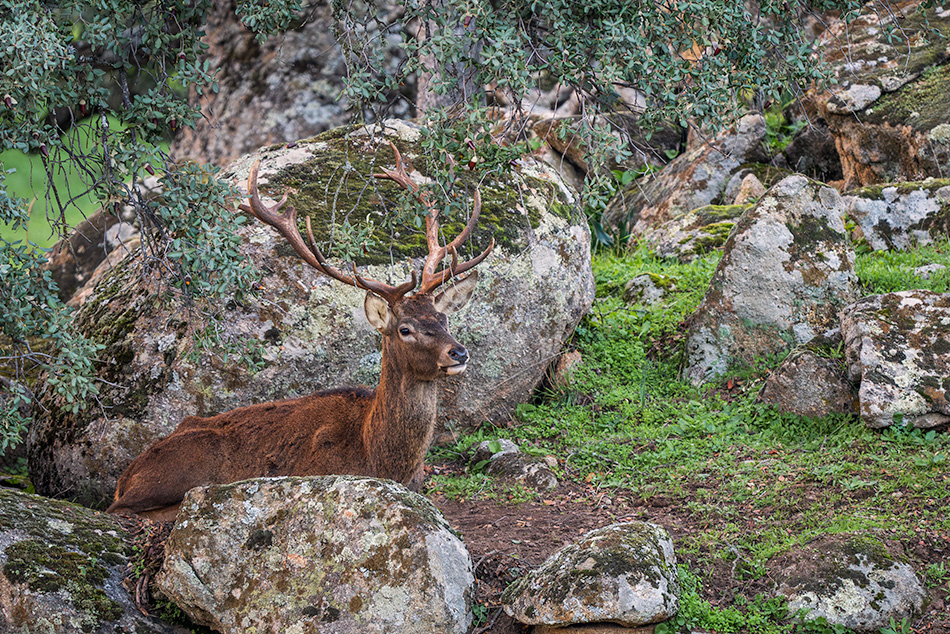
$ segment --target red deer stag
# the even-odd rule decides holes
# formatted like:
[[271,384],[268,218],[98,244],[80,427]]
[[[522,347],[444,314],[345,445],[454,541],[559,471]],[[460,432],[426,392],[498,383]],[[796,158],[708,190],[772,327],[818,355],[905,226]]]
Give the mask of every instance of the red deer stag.
[[[437,410],[437,378],[463,373],[470,356],[448,331],[446,315],[466,304],[478,279],[476,271],[446,287],[435,297],[431,293],[454,277],[472,269],[487,257],[494,245],[493,239],[484,252],[464,263],[458,261],[457,250],[469,236],[479,217],[480,197],[476,190],[472,215],[462,232],[445,246],[440,244],[438,208],[410,177],[395,145],[396,168],[374,176],[394,181],[411,192],[426,208],[426,236],[429,252],[424,264],[418,291],[410,295],[417,282],[416,271],[406,283],[393,286],[359,276],[354,265],[352,276],[328,264],[315,242],[308,217],[307,224],[308,247],[297,228],[295,207],[277,213],[287,200],[287,194],[271,208],[264,206],[257,192],[258,160],[248,176],[248,204],[239,206],[276,229],[307,263],[337,281],[367,290],[364,307],[367,320],[382,333],[381,375],[376,390],[347,387],[327,390],[296,399],[252,405],[207,418],[186,417],[170,435],[154,444],[132,461],[119,480],[110,513],[132,513],[160,520],[173,519],[187,490],[198,486],[268,476],[347,474],[389,478],[419,491],[423,480],[423,462],[433,434]],[[439,267],[450,254],[451,265]]]

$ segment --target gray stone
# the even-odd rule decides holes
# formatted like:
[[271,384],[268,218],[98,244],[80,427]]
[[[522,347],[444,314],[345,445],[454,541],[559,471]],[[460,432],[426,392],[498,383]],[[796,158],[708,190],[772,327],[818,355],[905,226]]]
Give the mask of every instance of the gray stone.
[[845,308],[841,315],[841,326],[849,375],[852,381],[860,381],[858,396],[860,416],[869,427],[878,428],[890,426],[898,421],[924,428],[940,425],[950,421],[950,403],[948,399],[950,384],[950,294],[940,294],[925,290],[914,290],[866,297]]
[[791,613],[806,609],[806,619],[825,617],[830,625],[839,625],[861,632],[876,633],[892,621],[899,622],[920,612],[927,593],[909,564],[894,559],[880,543],[873,539],[845,535],[821,538],[770,564],[778,585],[778,592],[788,597],[788,606]]
[[[31,477],[40,493],[98,505],[111,498],[117,479],[128,463],[151,443],[169,433],[187,415],[207,416],[254,403],[291,398],[342,385],[376,385],[379,370],[378,333],[366,321],[363,311],[364,291],[333,281],[302,263],[273,229],[253,220],[240,228],[242,252],[261,273],[258,293],[225,307],[220,336],[235,343],[261,346],[263,368],[253,374],[234,355],[226,361],[205,350],[196,351],[187,327],[169,327],[185,317],[172,302],[160,301],[143,281],[139,269],[127,259],[106,274],[89,293],[74,322],[83,333],[106,345],[96,369],[103,408],[93,407],[74,415],[51,394],[36,390],[45,407],[29,435]],[[546,375],[546,360],[555,358],[594,299],[587,220],[574,207],[571,192],[556,174],[537,162],[527,161],[512,175],[481,179],[475,172],[460,172],[461,187],[481,187],[482,215],[462,258],[484,248],[493,234],[497,247],[482,265],[473,300],[450,317],[450,331],[472,354],[466,374],[444,380],[438,424],[450,429],[502,418],[529,396]],[[278,198],[291,186],[298,191],[290,199],[301,219],[311,217],[318,241],[330,240],[331,211],[380,226],[404,192],[390,181],[374,181],[370,175],[394,164],[387,139],[395,140],[416,169],[412,177],[423,182],[426,164],[418,126],[389,121],[384,134],[378,127],[338,130],[287,148],[268,148],[236,162],[222,175],[241,190],[254,160],[263,159],[259,181],[265,202]],[[391,283],[409,279],[409,259],[418,270],[425,250],[420,232],[392,238],[381,229],[372,248],[352,254],[362,274]],[[445,231],[461,231],[461,222],[453,222]]]
[[475,464],[485,461],[493,460],[505,454],[520,453],[518,445],[512,441],[507,439],[499,439],[492,441],[482,441],[477,445],[473,454],[471,462]]
[[732,366],[751,363],[755,360],[807,342],[837,325],[838,311],[856,298],[855,256],[844,227],[842,199],[835,190],[801,176],[790,176],[779,182],[739,219],[724,248],[724,253],[699,308],[688,322],[686,377],[696,386],[723,374]]
[[680,589],[672,543],[666,530],[655,524],[632,522],[611,525],[589,532],[577,542],[562,548],[537,569],[518,580],[507,589],[502,598],[505,611],[521,623],[559,626],[586,623],[610,622],[629,627],[664,621],[675,615],[678,609]]
[[815,418],[834,413],[853,414],[857,412],[857,402],[856,395],[847,377],[844,359],[821,356],[808,349],[802,349],[793,352],[770,374],[758,396],[759,400],[773,405],[782,411]]
[[464,634],[472,620],[471,606],[474,578],[469,553],[430,501],[391,481],[348,477],[262,478],[229,485],[196,488],[189,492],[167,543],[164,567],[156,580],[159,588],[196,622],[226,634],[242,634],[250,631],[289,632],[317,631],[327,634],[382,634],[391,632]]
[[929,244],[936,240],[945,239],[950,232],[950,179],[931,179],[920,183],[905,183],[882,187],[867,187],[850,193],[847,198],[848,214],[859,226],[866,241],[873,250],[903,250]]
[[123,584],[127,563],[133,553],[127,545],[128,534],[116,518],[76,505],[7,489],[0,489],[0,632],[56,634],[112,634],[120,632],[134,632],[142,634],[186,634],[189,630],[164,624],[141,613],[133,603]]
[[485,469],[487,474],[517,482],[529,488],[549,490],[557,487],[558,480],[546,462],[527,456],[520,452],[513,453],[502,453],[492,458]]

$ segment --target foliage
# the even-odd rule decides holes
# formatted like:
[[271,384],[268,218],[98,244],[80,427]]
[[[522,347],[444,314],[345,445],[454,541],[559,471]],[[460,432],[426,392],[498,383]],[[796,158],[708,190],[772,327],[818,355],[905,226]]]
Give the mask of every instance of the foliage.
[[[596,114],[637,111],[639,125],[649,134],[660,125],[697,126],[714,133],[735,119],[749,93],[776,103],[825,76],[811,59],[811,46],[801,30],[803,14],[835,9],[848,19],[864,4],[858,0],[827,0],[815,3],[768,0],[757,3],[757,12],[749,12],[743,3],[703,0],[675,3],[624,0],[556,1],[508,0],[503,2],[411,0],[406,3],[402,24],[417,24],[416,33],[401,31],[402,25],[387,24],[382,3],[357,3],[335,0],[332,4],[347,63],[346,98],[379,118],[400,94],[400,87],[416,76],[434,75],[433,90],[442,97],[440,115],[428,109],[422,114],[432,122],[489,104],[521,104],[532,91],[557,87],[579,99],[582,116],[575,131],[586,149],[591,169],[588,194],[596,195],[611,178],[602,169],[608,158],[622,159],[630,154],[622,135],[610,135],[610,123]],[[385,49],[392,44],[387,35],[401,35],[408,60],[393,71],[384,65]],[[522,135],[530,119],[514,115],[495,133],[499,140]],[[626,90],[638,91],[643,104],[625,103]]]
[[[44,264],[43,251],[23,236],[29,211],[44,215],[54,235],[62,237],[94,198],[108,214],[130,206],[142,231],[143,274],[161,280],[170,300],[202,315],[194,320],[196,336],[217,344],[215,317],[224,301],[248,291],[255,273],[239,259],[233,227],[240,222],[227,212],[233,191],[214,180],[214,170],[191,165],[172,165],[164,149],[168,138],[183,126],[194,126],[200,111],[185,99],[189,91],[198,96],[217,88],[208,60],[199,59],[207,46],[200,41],[212,3],[208,0],[137,1],[77,0],[43,3],[36,0],[0,0],[0,27],[6,39],[0,51],[0,151],[7,160],[28,166],[13,154],[28,155],[45,177],[33,182],[37,198],[31,201],[8,195],[5,183],[0,204],[5,237],[0,242],[3,306],[0,316],[0,370],[13,397],[5,399],[0,447],[16,440],[25,422],[21,404],[31,398],[29,387],[40,373],[73,410],[86,406],[98,391],[90,378],[97,347],[69,329],[70,312],[63,304]],[[240,6],[245,23],[261,32],[285,26],[300,3],[246,3]],[[159,199],[141,185],[144,178],[162,171],[164,190]],[[73,175],[67,180],[56,178],[67,171]]]

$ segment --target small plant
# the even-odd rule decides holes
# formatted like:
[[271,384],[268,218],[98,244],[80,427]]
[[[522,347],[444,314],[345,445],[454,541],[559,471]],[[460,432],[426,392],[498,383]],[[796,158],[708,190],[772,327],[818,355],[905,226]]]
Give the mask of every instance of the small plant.
[[891,617],[888,625],[879,629],[880,634],[908,634],[911,630],[908,620],[905,616],[899,623],[895,622],[895,618]]

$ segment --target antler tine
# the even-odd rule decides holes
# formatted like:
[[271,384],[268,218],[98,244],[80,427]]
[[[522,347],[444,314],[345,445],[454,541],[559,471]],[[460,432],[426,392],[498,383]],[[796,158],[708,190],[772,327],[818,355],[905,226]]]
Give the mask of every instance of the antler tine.
[[248,179],[248,204],[240,204],[239,208],[250,213],[263,222],[273,227],[309,265],[331,278],[351,286],[374,292],[384,298],[391,306],[416,286],[416,275],[413,270],[412,280],[396,287],[370,279],[364,279],[357,274],[355,264],[353,265],[354,275],[350,277],[337,268],[329,264],[316,244],[311,225],[311,219],[306,217],[306,229],[309,245],[305,242],[296,225],[296,209],[291,205],[284,213],[277,212],[287,201],[289,192],[285,192],[281,200],[270,208],[266,207],[260,199],[257,180],[260,166],[260,159],[250,169]]
[[[377,178],[392,180],[412,193],[426,210],[426,239],[429,252],[423,267],[421,284],[418,293],[429,293],[453,277],[471,269],[485,259],[493,249],[494,238],[489,245],[481,254],[459,266],[457,262],[457,250],[469,237],[476,224],[480,214],[481,204],[480,191],[475,189],[473,210],[465,227],[446,247],[439,244],[439,209],[430,199],[427,192],[421,191],[419,185],[413,181],[406,170],[405,162],[395,144],[389,141],[396,158],[396,170],[383,169],[382,173],[373,174]],[[452,265],[437,271],[437,268],[449,252],[453,258]]]

